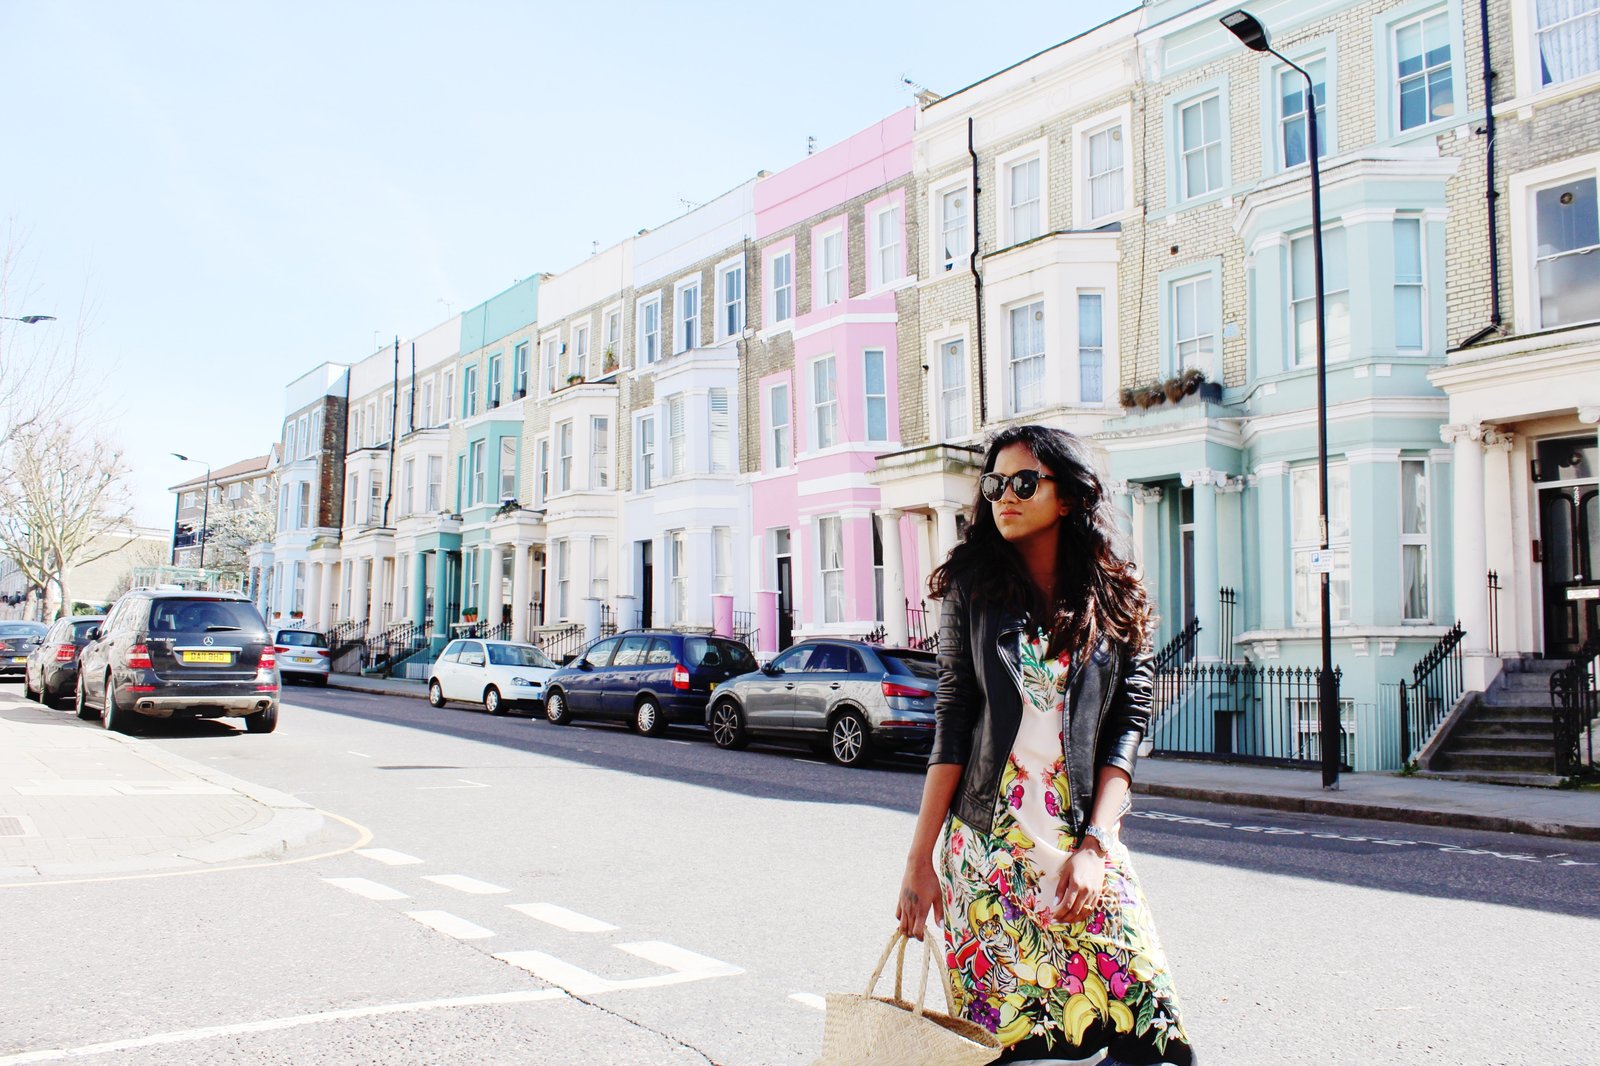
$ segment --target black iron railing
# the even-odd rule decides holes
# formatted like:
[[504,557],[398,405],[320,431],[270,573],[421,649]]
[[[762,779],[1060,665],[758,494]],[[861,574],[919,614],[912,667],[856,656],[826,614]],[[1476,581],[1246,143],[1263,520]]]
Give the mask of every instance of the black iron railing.
[[759,638],[759,627],[755,624],[755,612],[746,612],[734,611],[733,638],[743,643],[749,648],[754,649]]
[[886,642],[887,636],[886,626],[881,622],[876,628],[858,637],[860,641],[871,644],[882,645]]
[[539,635],[537,642],[547,656],[559,663],[565,663],[585,642],[585,627],[579,622]]
[[1220,651],[1223,661],[1231,663],[1234,659],[1235,614],[1237,603],[1237,595],[1234,589],[1222,586],[1219,590],[1219,627]]
[[908,600],[906,606],[908,643],[911,648],[921,650],[936,650],[938,642],[937,617],[930,617],[930,611],[925,605],[913,608]]
[[1414,666],[1411,684],[1401,681],[1399,695],[1399,719],[1401,762],[1408,763],[1427,745],[1461,697],[1464,687],[1461,649],[1464,632],[1458,621]]
[[360,621],[347,621],[335,626],[329,633],[330,659],[336,659],[344,653],[366,641],[368,625],[364,619]]
[[[1191,662],[1157,674],[1156,715],[1149,734],[1154,754],[1160,756],[1306,767],[1321,765],[1322,737],[1319,710],[1320,668],[1260,667],[1249,664]],[[1341,701],[1340,760],[1348,769],[1353,752],[1353,710]],[[1333,676],[1336,699],[1341,672],[1336,668]]]
[[613,636],[618,632],[618,628],[615,609],[610,605],[602,605],[599,632],[599,636]]
[[544,606],[542,600],[532,600],[528,605],[529,625],[537,627],[544,625]]
[[1157,673],[1164,671],[1176,670],[1192,659],[1197,636],[1201,628],[1197,618],[1191,618],[1180,632],[1154,654],[1154,668]]
[[1497,571],[1491,569],[1487,574],[1488,642],[1490,655],[1498,657],[1500,653],[1499,624],[1499,594],[1502,589]]
[[1586,640],[1573,660],[1551,676],[1550,691],[1555,737],[1555,772],[1563,777],[1594,772],[1594,738],[1600,706],[1600,693],[1597,689],[1596,660],[1600,653],[1600,643],[1593,634]]
[[510,640],[513,628],[511,620],[505,620],[493,626],[482,628],[480,635],[482,639],[495,640]]

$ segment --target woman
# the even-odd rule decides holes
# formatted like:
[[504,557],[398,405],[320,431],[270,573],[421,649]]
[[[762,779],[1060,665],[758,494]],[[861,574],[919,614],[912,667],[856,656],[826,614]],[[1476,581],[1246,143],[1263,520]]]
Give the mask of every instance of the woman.
[[930,581],[932,594],[943,599],[935,741],[897,911],[902,931],[919,939],[931,906],[943,921],[952,996],[959,1014],[997,1033],[1007,1048],[1000,1061],[1082,1059],[1108,1048],[1107,1063],[1193,1063],[1166,963],[1117,824],[1128,806],[1132,767],[1149,720],[1152,667],[1146,650],[1154,618],[1135,568],[1112,549],[1113,512],[1078,438],[1044,426],[1020,426],[1002,431],[988,448],[971,527]]

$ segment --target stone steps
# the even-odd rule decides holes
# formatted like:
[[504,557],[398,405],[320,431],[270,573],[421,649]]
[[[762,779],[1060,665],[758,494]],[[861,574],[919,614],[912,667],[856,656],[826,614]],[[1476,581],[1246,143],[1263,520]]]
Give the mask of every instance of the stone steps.
[[1560,786],[1562,779],[1555,775],[1547,773],[1430,771],[1418,771],[1417,776],[1438,779],[1528,787],[1556,788]]
[[1437,770],[1528,773],[1552,773],[1554,764],[1553,751],[1549,749],[1543,751],[1513,750],[1502,747],[1452,747],[1434,759],[1432,768]]

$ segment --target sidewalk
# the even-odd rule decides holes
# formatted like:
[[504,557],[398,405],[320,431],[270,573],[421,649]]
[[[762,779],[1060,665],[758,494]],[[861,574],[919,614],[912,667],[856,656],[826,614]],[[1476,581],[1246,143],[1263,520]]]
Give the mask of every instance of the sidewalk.
[[294,797],[256,786],[159,749],[155,744],[78,722],[72,712],[19,701],[0,695],[0,882],[49,877],[86,877],[183,870],[277,856],[316,837],[325,827],[324,815]]
[[[1600,791],[1576,791],[1483,784],[1378,773],[1342,774],[1338,791],[1323,791],[1319,772],[1150,758],[1140,761],[1133,790],[1141,795],[1342,817],[1600,841]],[[329,680],[332,687],[375,694],[426,698],[426,685],[416,681],[335,675]]]

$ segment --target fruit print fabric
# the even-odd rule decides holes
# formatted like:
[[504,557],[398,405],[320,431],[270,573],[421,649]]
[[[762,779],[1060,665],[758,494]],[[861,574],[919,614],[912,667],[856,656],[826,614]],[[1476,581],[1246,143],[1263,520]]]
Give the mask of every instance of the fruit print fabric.
[[1065,692],[1072,673],[1069,658],[1045,659],[1043,641],[1024,638],[1020,643],[1024,710],[1017,736],[1000,780],[993,831],[987,835],[951,817],[940,862],[945,908],[945,939],[952,996],[957,1013],[996,1033],[1007,1046],[1030,1057],[1083,1058],[1109,1045],[1120,1060],[1188,1062],[1191,1057],[1164,957],[1126,847],[1116,839],[1107,858],[1105,888],[1096,911],[1084,922],[1070,926],[1050,923],[1056,888],[1075,843],[1061,815],[1070,805],[1063,737]]

